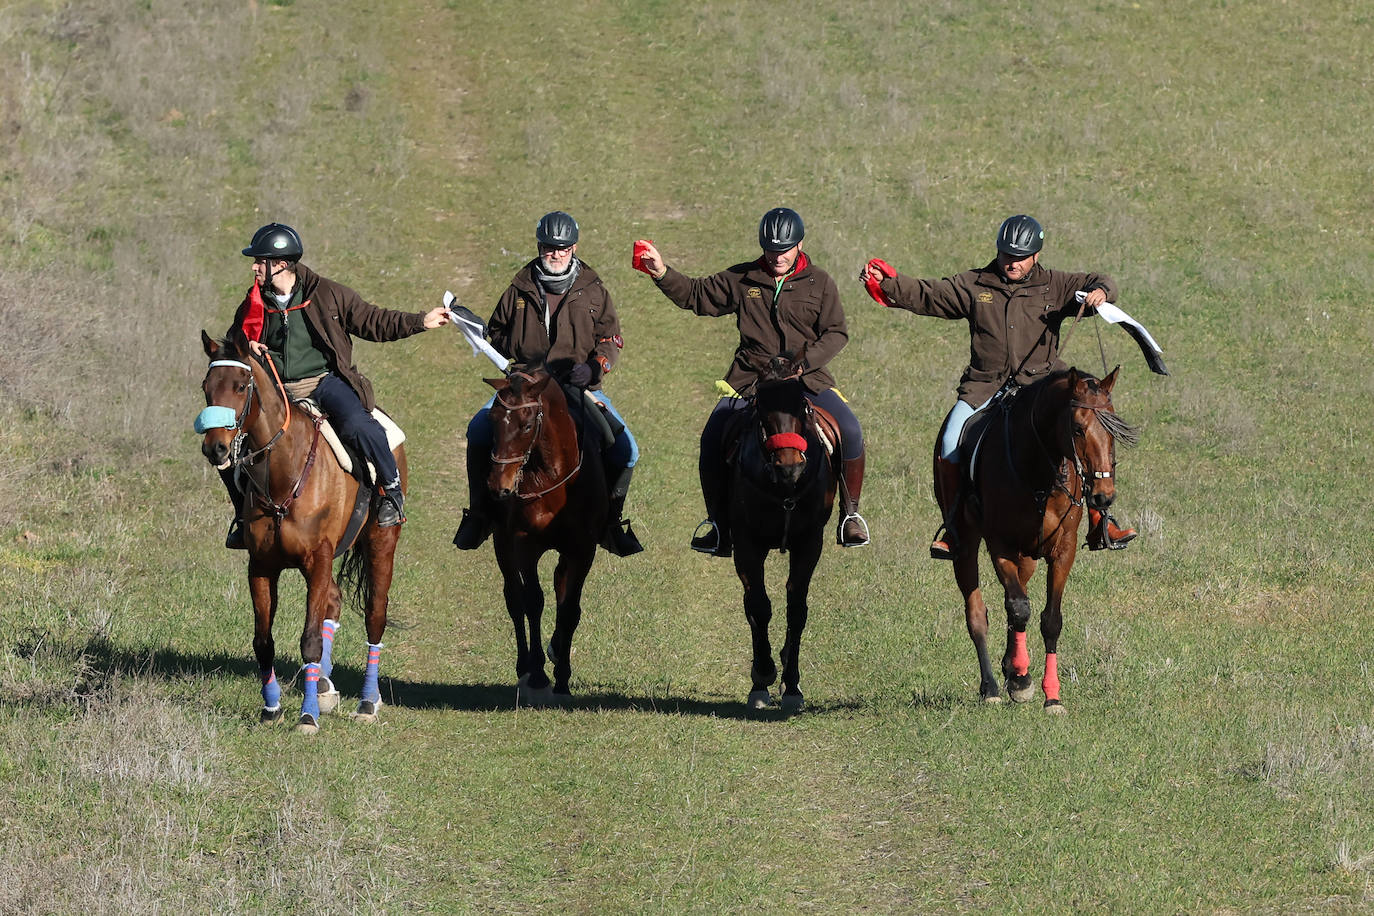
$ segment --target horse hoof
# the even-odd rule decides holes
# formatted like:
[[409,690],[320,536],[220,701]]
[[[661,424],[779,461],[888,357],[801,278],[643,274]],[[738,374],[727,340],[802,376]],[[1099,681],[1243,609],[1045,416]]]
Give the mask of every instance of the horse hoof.
[[1014,688],[1009,685],[1007,691],[1013,701],[1017,703],[1024,703],[1030,701],[1035,696],[1035,690],[1034,686],[1030,686],[1023,688]]
[[321,715],[327,715],[337,709],[340,703],[340,694],[329,678],[321,677],[319,684],[318,701]]
[[314,735],[318,730],[318,724],[314,716],[307,714],[302,714],[295,728],[296,733],[306,735]]
[[350,719],[357,722],[370,723],[377,721],[379,710],[383,704],[380,700],[374,701],[360,700],[357,707],[354,712],[350,715]]
[[283,709],[279,706],[272,708],[264,707],[260,713],[260,724],[277,724],[283,721],[284,715]]
[[767,689],[750,691],[747,702],[748,708],[755,710],[761,710],[770,708],[772,704],[772,697]]
[[982,703],[990,705],[1000,704],[1003,702],[1003,698],[999,695],[990,695],[982,697]]
[[1060,715],[1064,715],[1067,711],[1061,701],[1057,700],[1046,700],[1044,710],[1047,714]]
[[550,703],[552,695],[551,685],[546,685],[541,688],[531,688],[525,682],[517,686],[517,706],[523,706],[535,708],[542,708]]
[[784,694],[780,699],[781,707],[783,712],[790,715],[801,712],[804,706],[804,699],[802,693],[798,692],[794,694]]

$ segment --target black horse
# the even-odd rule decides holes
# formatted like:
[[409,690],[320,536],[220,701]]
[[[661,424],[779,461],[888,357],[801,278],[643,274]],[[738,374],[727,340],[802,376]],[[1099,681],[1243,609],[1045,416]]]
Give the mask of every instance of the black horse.
[[832,513],[837,484],[829,452],[838,450],[839,442],[823,443],[817,429],[819,416],[833,430],[835,421],[807,400],[797,364],[785,356],[774,357],[759,377],[752,404],[740,413],[733,430],[727,433],[727,449],[733,452],[729,522],[735,568],[742,584],[745,614],[752,632],[753,657],[748,705],[757,710],[773,704],[769,689],[779,675],[772,657],[768,632],[773,608],[765,587],[765,559],[771,549],[790,554],[787,584],[787,628],[781,652],[783,691],[780,700],[784,712],[798,712],[803,705],[798,660],[802,632],[807,620],[809,587],[822,551],[825,527]]

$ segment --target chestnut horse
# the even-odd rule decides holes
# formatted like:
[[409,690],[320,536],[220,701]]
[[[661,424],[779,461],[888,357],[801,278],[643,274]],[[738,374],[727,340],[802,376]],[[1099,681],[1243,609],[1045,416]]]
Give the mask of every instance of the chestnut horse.
[[769,689],[778,676],[768,636],[773,607],[765,587],[765,561],[770,549],[790,554],[786,593],[786,632],[780,654],[783,689],[780,701],[784,713],[798,712],[803,704],[798,661],[802,633],[807,622],[809,587],[822,551],[825,527],[832,513],[837,484],[830,457],[816,432],[816,415],[825,412],[811,405],[799,376],[797,364],[782,356],[774,358],[759,375],[753,402],[740,413],[738,445],[732,460],[729,521],[735,568],[743,588],[743,605],[752,636],[751,691],[747,701],[751,709],[769,708],[773,701]]
[[[543,369],[515,369],[502,379],[484,379],[496,392],[490,411],[493,439],[488,486],[496,506],[493,528],[493,547],[504,582],[504,597],[516,636],[517,702],[540,704],[569,697],[571,644],[581,616],[581,597],[608,514],[607,486],[599,447],[580,444],[577,425],[562,387]],[[542,556],[551,549],[559,554],[553,577],[557,619],[547,647],[555,678],[551,685],[545,670],[545,654],[541,633],[544,596],[537,567]]]
[[[388,596],[400,526],[378,528],[372,505],[352,545],[342,544],[358,497],[359,481],[340,466],[328,444],[321,441],[318,422],[301,409],[292,409],[273,374],[251,354],[242,335],[218,342],[202,332],[204,349],[211,362],[202,385],[208,406],[197,421],[197,430],[205,432],[201,450],[212,465],[238,473],[245,494],[242,512],[248,556],[248,576],[255,620],[253,644],[262,682],[262,723],[282,720],[281,691],[274,672],[275,646],[271,630],[278,606],[278,577],[284,568],[300,569],[307,586],[305,619],[300,644],[304,676],[304,694],[297,731],[315,733],[321,715],[337,707],[339,696],[332,682],[332,640],[339,622],[342,592],[333,575],[333,559],[347,549],[340,575],[364,613],[368,651],[361,696],[353,718],[373,722],[382,703],[377,678],[380,649],[387,620]],[[394,450],[404,491],[407,471],[403,445]]]
[[1001,695],[987,649],[988,615],[979,584],[978,545],[984,540],[1004,591],[1008,638],[1001,665],[1012,700],[1023,703],[1034,696],[1025,636],[1032,609],[1026,588],[1040,558],[1047,566],[1047,600],[1039,620],[1046,655],[1042,688],[1047,712],[1063,712],[1057,668],[1057,643],[1062,627],[1062,595],[1075,558],[1084,505],[1104,511],[1115,499],[1115,444],[1134,445],[1137,433],[1114,412],[1111,395],[1120,367],[1100,381],[1075,369],[1053,374],[993,402],[972,463],[964,461],[973,476],[951,519],[955,540],[954,573],[964,597],[967,629],[977,652],[980,671],[980,695],[986,702],[1000,702]]

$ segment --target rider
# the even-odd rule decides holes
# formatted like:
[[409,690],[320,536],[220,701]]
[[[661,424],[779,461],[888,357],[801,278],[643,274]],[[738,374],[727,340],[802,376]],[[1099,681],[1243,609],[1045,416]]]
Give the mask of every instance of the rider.
[[[739,395],[751,395],[759,373],[755,367],[784,352],[791,352],[803,367],[799,372],[808,399],[832,414],[842,429],[842,459],[841,516],[837,529],[837,542],[847,548],[869,544],[868,526],[858,511],[864,473],[865,453],[861,428],[826,366],[848,341],[846,322],[835,281],[803,254],[804,223],[793,209],[779,207],[766,212],[759,224],[760,257],[706,277],[690,278],[668,266],[652,242],[637,241],[637,267],[652,277],[662,292],[677,306],[703,316],[735,315],[740,340],[725,380]],[[733,552],[728,529],[728,475],[722,435],[731,412],[745,405],[741,397],[722,397],[702,431],[699,473],[708,516],[698,527],[690,544],[695,550],[724,558]]]
[[[601,386],[616,363],[623,344],[619,321],[610,293],[592,267],[576,257],[579,226],[567,212],[553,211],[540,218],[535,233],[539,254],[517,272],[495,308],[488,325],[489,340],[501,354],[520,364],[542,364],[559,383],[595,392],[594,399],[616,419],[620,428],[607,454],[611,479],[609,525],[601,541],[603,548],[619,556],[630,556],[644,549],[622,514],[639,449],[636,441]],[[477,412],[468,426],[466,457],[470,502],[453,540],[463,550],[477,549],[491,532],[492,512],[487,485],[493,436],[489,413],[494,397]]]
[[[1118,290],[1113,280],[1105,274],[1068,272],[1048,269],[1038,263],[1045,233],[1038,222],[1028,215],[1013,215],[1003,222],[996,237],[997,257],[986,266],[942,279],[918,279],[899,274],[882,259],[871,259],[859,273],[877,301],[919,314],[968,321],[971,334],[971,357],[959,384],[958,399],[943,423],[935,466],[937,496],[945,518],[930,547],[932,558],[953,559],[949,525],[959,493],[961,476],[957,462],[960,434],[968,418],[990,400],[1008,378],[1022,386],[1067,367],[1058,354],[1061,323],[1078,313],[1077,291],[1087,293],[1082,305],[1084,314],[1093,314],[1097,306],[1116,299]],[[1119,529],[1111,516],[1090,508],[1089,549],[1118,548],[1137,536],[1135,529]]]
[[[382,426],[370,413],[376,404],[372,386],[354,364],[351,334],[373,342],[398,340],[448,323],[447,313],[441,306],[423,314],[381,308],[364,301],[353,289],[320,276],[300,262],[304,249],[298,232],[282,223],[270,223],[259,228],[242,254],[253,259],[254,283],[235,315],[229,334],[242,333],[255,356],[270,355],[290,399],[312,398],[328,417],[339,437],[374,466],[378,481],[377,522],[380,527],[393,527],[405,521],[399,471]],[[230,469],[220,472],[237,510],[226,541],[226,548],[243,549],[242,493]]]

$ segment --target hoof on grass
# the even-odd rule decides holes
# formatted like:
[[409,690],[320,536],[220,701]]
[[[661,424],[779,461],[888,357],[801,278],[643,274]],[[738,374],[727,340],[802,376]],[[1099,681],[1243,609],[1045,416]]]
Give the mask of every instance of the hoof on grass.
[[319,682],[318,701],[321,715],[331,714],[340,705],[340,693],[329,678],[321,677]]
[[1008,685],[1007,691],[1011,699],[1017,703],[1024,703],[1029,701],[1035,697],[1035,689],[1033,685],[1022,688],[1014,688]]
[[804,697],[800,691],[793,694],[785,693],[780,698],[781,709],[784,713],[790,715],[800,713],[804,707]]
[[314,716],[307,714],[302,714],[295,728],[296,733],[306,735],[312,735],[318,732],[318,724]]
[[364,700],[360,700],[356,709],[349,717],[353,721],[367,723],[377,722],[378,717],[378,713],[383,704],[380,700],[372,701]]
[[761,710],[771,708],[773,701],[771,695],[767,689],[752,690],[748,696],[747,703],[748,708],[752,710]]
[[522,706],[536,708],[541,708],[548,705],[552,699],[552,686],[547,684],[541,688],[533,688],[529,687],[526,680],[522,678],[522,682],[517,685],[517,691],[516,700],[517,706]]
[[1058,700],[1046,700],[1044,710],[1047,714],[1060,715],[1064,715],[1067,711],[1065,706]]
[[277,724],[283,722],[284,714],[282,707],[278,706],[273,708],[264,707],[260,713],[260,724]]
[[1003,700],[1002,696],[997,694],[992,695],[987,695],[982,697],[982,701],[984,704],[991,705],[1001,704]]

